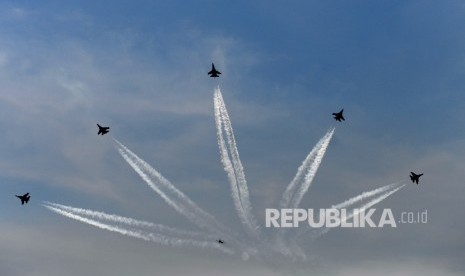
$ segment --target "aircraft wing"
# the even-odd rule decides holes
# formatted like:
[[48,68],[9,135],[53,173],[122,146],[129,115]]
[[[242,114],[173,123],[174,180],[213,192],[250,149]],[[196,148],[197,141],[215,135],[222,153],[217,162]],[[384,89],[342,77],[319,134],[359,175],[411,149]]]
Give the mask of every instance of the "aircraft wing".
[[222,73],[220,72],[215,70],[212,70],[206,74],[213,75],[217,75]]

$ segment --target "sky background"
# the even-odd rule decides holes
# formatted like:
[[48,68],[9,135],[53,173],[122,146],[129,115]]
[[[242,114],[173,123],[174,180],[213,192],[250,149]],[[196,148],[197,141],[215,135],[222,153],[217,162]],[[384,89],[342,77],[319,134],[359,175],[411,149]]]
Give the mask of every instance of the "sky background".
[[[54,1],[0,1],[0,216],[0,275],[295,275],[465,275],[465,191],[464,187],[465,147],[465,1],[201,1],[194,1]],[[212,213],[234,231],[241,231],[240,221],[235,213],[228,182],[219,157],[213,113],[213,91],[218,84],[221,88],[233,125],[248,182],[253,211],[260,224],[264,224],[265,208],[277,208],[280,197],[306,155],[331,126],[336,125],[336,132],[312,186],[302,203],[303,208],[324,208],[365,191],[408,178],[409,171],[424,172],[420,185],[408,185],[376,207],[392,209],[394,213],[428,210],[428,224],[399,225],[396,229],[336,229],[314,242],[303,240],[301,245],[311,259],[307,262],[274,267],[255,260],[244,261],[238,256],[226,256],[212,250],[167,247],[104,231],[55,214],[40,206],[44,200],[122,215],[186,229],[196,229],[147,187],[114,149],[110,135],[97,136],[96,123],[110,126],[112,135],[153,166],[202,207]],[[223,74],[218,80],[207,77],[212,61]],[[30,203],[22,207],[14,194],[32,193]],[[344,108],[345,122],[336,124],[330,114]]]

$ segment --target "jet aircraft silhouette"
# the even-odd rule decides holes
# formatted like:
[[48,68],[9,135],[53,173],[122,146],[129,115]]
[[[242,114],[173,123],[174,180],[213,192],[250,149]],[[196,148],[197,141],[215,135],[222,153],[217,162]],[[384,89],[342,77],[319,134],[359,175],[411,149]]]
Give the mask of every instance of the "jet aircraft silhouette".
[[212,68],[210,72],[208,72],[209,76],[215,78],[220,76],[218,75],[222,73],[218,71],[215,68],[214,64],[212,62]]
[[21,196],[15,195],[17,197],[21,200],[21,204],[24,205],[24,203],[28,203],[28,202],[30,198],[29,193],[27,193]]
[[341,120],[345,120],[345,118],[343,116],[343,110],[344,110],[343,108],[340,112],[336,113],[332,113],[332,116],[333,114],[335,120],[341,122]]
[[101,134],[102,136],[110,131],[109,130],[110,127],[103,127],[98,124],[97,125],[99,129],[98,134],[99,135]]
[[424,174],[422,173],[423,174],[418,174],[418,175],[413,172],[412,173],[411,171],[410,178],[412,181],[412,182],[417,184],[417,186],[419,182],[419,178]]

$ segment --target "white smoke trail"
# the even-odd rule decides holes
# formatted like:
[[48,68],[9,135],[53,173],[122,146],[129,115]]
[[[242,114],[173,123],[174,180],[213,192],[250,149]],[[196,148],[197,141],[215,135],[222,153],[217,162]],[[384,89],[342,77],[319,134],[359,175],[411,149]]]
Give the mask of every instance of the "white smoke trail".
[[363,205],[359,208],[358,208],[356,212],[352,213],[352,216],[349,216],[345,219],[349,219],[356,215],[362,211],[371,207],[379,203],[388,197],[401,189],[407,185],[405,184],[402,185],[382,195]]
[[133,227],[145,228],[156,231],[159,233],[167,235],[174,237],[174,236],[188,238],[193,238],[210,240],[214,240],[218,235],[210,235],[206,233],[197,232],[193,231],[181,230],[175,228],[140,220],[135,219],[102,212],[68,206],[60,204],[49,202],[43,202],[46,204],[65,211],[79,215],[121,224],[127,225]]
[[218,143],[220,150],[221,161],[228,176],[231,188],[232,195],[236,210],[240,219],[243,224],[247,224],[247,220],[245,217],[244,211],[239,195],[239,190],[235,174],[227,149],[225,141],[223,137],[222,124],[221,113],[217,95],[215,90],[214,101],[215,120],[217,131],[217,135]]
[[218,86],[217,93],[217,97],[221,112],[221,116],[229,147],[229,151],[231,155],[233,167],[236,175],[239,193],[239,197],[242,205],[244,209],[244,212],[251,230],[258,234],[258,226],[256,222],[252,213],[252,209],[251,204],[249,198],[249,194],[248,187],[243,168],[239,155],[235,139],[231,122],[219,87]]
[[[371,207],[379,203],[387,198],[402,188],[407,185],[405,184],[402,185],[394,189],[379,196],[363,205],[359,208],[355,209],[352,213],[345,218],[344,222],[348,220],[362,212]],[[326,228],[320,231],[314,238],[316,238],[329,232],[332,228]]]
[[[320,139],[307,156],[298,169],[296,175],[286,188],[280,201],[280,205],[282,209],[296,208],[305,194],[308,190],[317,171],[334,132],[335,128],[333,127]],[[275,234],[275,241],[279,249],[283,254],[287,255],[291,254],[302,258],[303,254],[295,247],[290,246],[295,243],[295,238],[305,234],[309,229],[301,230],[297,233],[294,233],[294,238],[289,240],[286,235],[290,229],[285,228],[280,228]]]
[[113,137],[113,139],[115,146],[120,154],[125,160],[139,175],[146,183],[148,186],[164,199],[167,204],[171,206],[179,213],[188,219],[192,223],[196,225],[200,228],[217,235],[222,238],[228,241],[228,243],[252,254],[250,244],[241,237],[237,236],[219,222],[211,215],[202,209],[179,190],[169,181],[165,178],[157,171],[147,163]]
[[44,204],[43,206],[52,211],[56,213],[67,217],[76,220],[86,223],[99,228],[113,232],[116,232],[125,235],[142,239],[148,241],[151,239],[147,237],[139,232],[131,231],[124,229],[116,227],[113,227],[103,223],[93,220],[76,215],[65,211],[55,207]]
[[339,209],[346,208],[352,205],[365,199],[376,195],[387,191],[399,185],[400,182],[396,182],[370,191],[364,192],[361,194],[347,200],[341,203],[334,205],[330,207],[334,209]]
[[182,246],[187,245],[199,247],[204,248],[211,248],[220,250],[228,254],[234,254],[234,251],[230,249],[220,245],[215,242],[199,241],[188,239],[176,239],[168,237],[163,235],[134,230],[130,230],[126,229],[116,226],[99,222],[95,220],[83,217],[49,205],[43,203],[43,206],[52,211],[56,213],[67,217],[99,228],[105,230],[118,233],[123,235],[132,237],[165,245],[178,246]]
[[206,230],[224,234],[229,231],[216,220],[213,216],[209,214],[192,201],[183,193],[179,190],[169,181],[147,163],[123,145],[118,140],[113,139],[118,151],[125,160],[139,175],[147,184],[151,188],[158,194],[171,206],[195,225]]
[[[219,88],[219,87],[215,90],[214,97],[214,106],[218,143],[220,151],[221,161],[227,174],[230,183],[233,200],[239,217],[247,233],[252,237],[257,238],[259,234],[259,228],[253,216],[249,196],[248,188],[242,164],[240,160],[236,144],[232,127],[226,107]],[[227,145],[223,134],[223,128],[226,135]]]
[[334,133],[335,128],[333,127],[323,136],[308,155],[299,168],[295,177],[287,187],[285,191],[281,200],[280,204],[282,208],[297,208],[299,205],[303,197],[308,190],[317,172],[328,146]]

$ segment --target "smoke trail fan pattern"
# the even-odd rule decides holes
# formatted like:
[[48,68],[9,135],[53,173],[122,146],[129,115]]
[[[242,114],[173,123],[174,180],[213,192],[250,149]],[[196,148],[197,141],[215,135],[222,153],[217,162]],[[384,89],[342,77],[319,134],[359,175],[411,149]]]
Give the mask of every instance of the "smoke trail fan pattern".
[[[152,190],[157,194],[170,206],[200,229],[196,231],[184,230],[153,223],[101,212],[48,202],[43,202],[43,206],[53,212],[78,221],[109,231],[155,243],[173,246],[191,246],[220,251],[228,255],[240,254],[243,260],[253,257],[259,260],[280,258],[285,257],[292,261],[306,259],[306,254],[298,245],[298,240],[309,235],[315,239],[328,232],[329,228],[319,229],[312,229],[306,228],[295,231],[278,229],[271,238],[260,231],[260,227],[253,215],[245,173],[240,158],[231,122],[219,86],[214,91],[214,110],[220,158],[229,182],[234,206],[246,235],[234,232],[220,222],[211,214],[204,210],[177,188],[159,172],[117,140],[113,139],[115,147],[123,158]],[[327,150],[335,131],[334,126],[326,133],[310,152],[298,169],[296,174],[285,190],[280,202],[281,208],[298,208],[303,198],[309,189]],[[401,183],[395,183],[369,191],[364,192],[339,204],[331,205],[335,209],[349,208],[365,200],[370,200],[350,214],[348,220],[360,211],[371,207],[387,198],[405,186]],[[218,237],[225,240],[223,244],[217,242]]]

